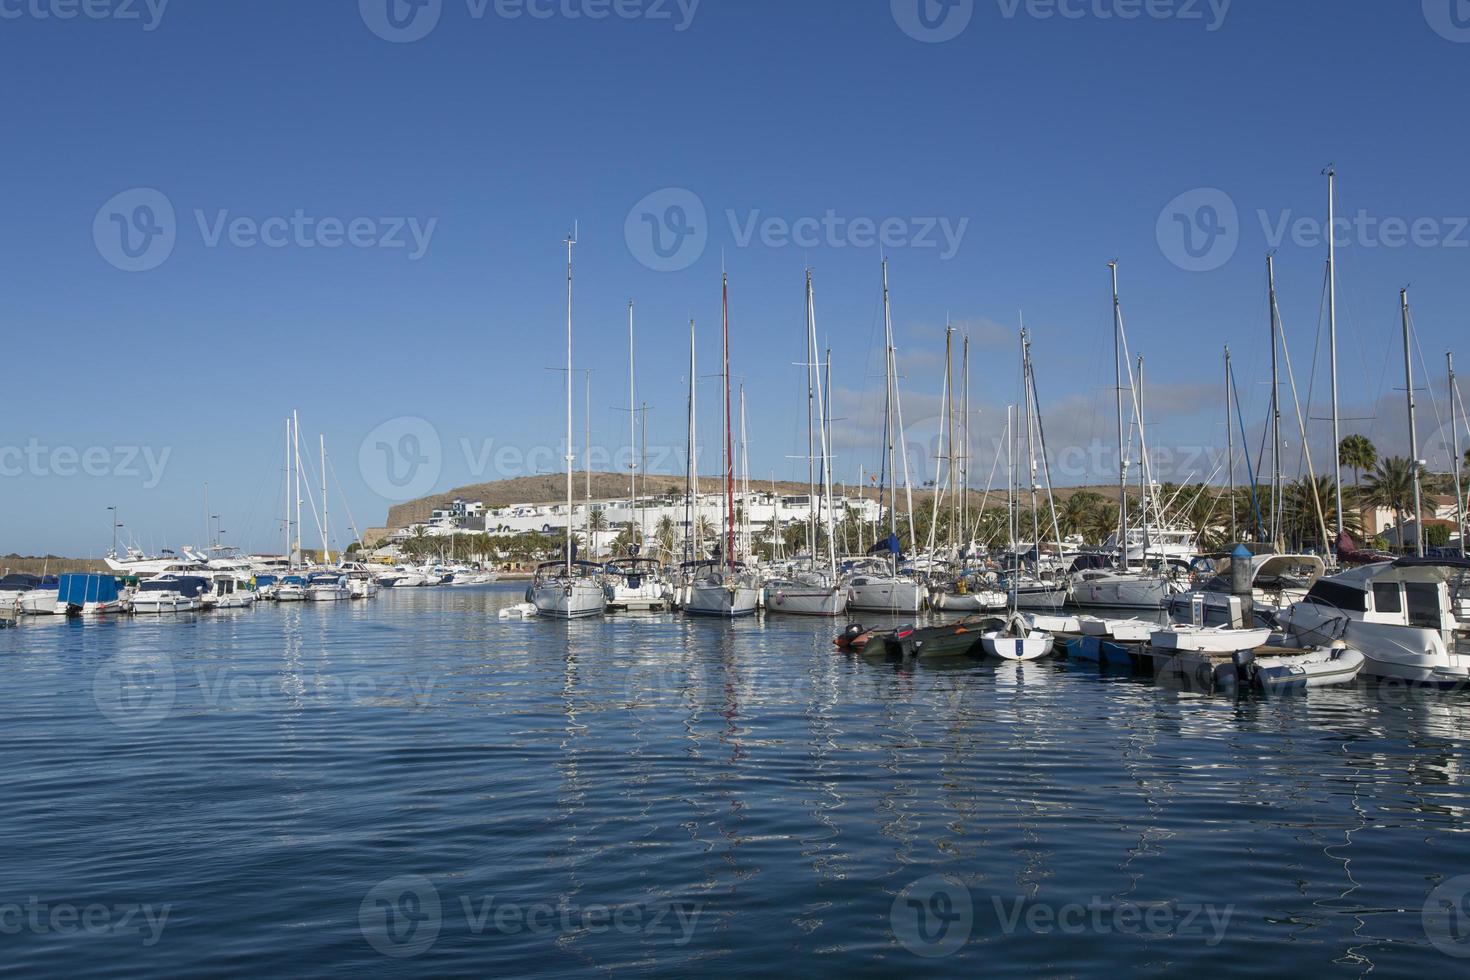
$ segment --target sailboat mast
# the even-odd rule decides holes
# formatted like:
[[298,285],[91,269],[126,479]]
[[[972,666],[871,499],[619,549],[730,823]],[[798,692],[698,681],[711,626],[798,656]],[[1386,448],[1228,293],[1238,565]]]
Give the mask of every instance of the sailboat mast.
[[831,347],[826,349],[824,393],[819,389],[819,410],[823,416],[822,437],[822,449],[829,550],[829,571],[835,584],[836,578],[835,500],[833,490],[833,454],[831,434],[832,390],[831,380],[832,364]]
[[[635,374],[634,319],[634,302],[630,299],[628,307],[629,347],[629,408],[630,430],[630,516],[636,517],[637,505],[637,478],[639,461],[637,451],[637,426]],[[634,544],[638,542],[642,530],[640,526],[633,534],[630,543]]]
[[302,502],[301,479],[301,468],[299,418],[297,411],[293,410],[293,451],[295,479],[296,534],[294,542],[295,552],[299,555],[301,551],[301,508]]
[[1271,543],[1275,546],[1279,545],[1283,507],[1282,499],[1281,434],[1281,419],[1278,356],[1280,346],[1278,312],[1273,253],[1267,255],[1271,351],[1271,373],[1272,377],[1271,406],[1272,456],[1273,460],[1271,524]]
[[1031,396],[1032,378],[1029,335],[1023,325],[1021,333],[1023,360],[1023,396],[1025,402],[1027,454],[1028,458],[1031,510],[1033,529],[1033,546],[1036,552],[1036,559],[1039,565],[1040,553],[1037,470],[1034,436],[1036,422],[1033,412],[1033,400]]
[[1336,301],[1337,284],[1336,275],[1335,175],[1335,167],[1329,166],[1324,172],[1328,180],[1329,197],[1328,218],[1328,271],[1329,289],[1328,302],[1330,371],[1331,377],[1331,408],[1333,451],[1335,461],[1336,529],[1339,539],[1344,534],[1344,518],[1339,407],[1338,344]]
[[1124,440],[1122,369],[1122,330],[1121,309],[1118,290],[1117,261],[1108,263],[1111,274],[1115,349],[1115,388],[1119,457],[1119,485],[1120,493],[1119,538],[1120,563],[1123,570],[1127,570],[1128,560],[1127,530],[1128,526],[1127,467],[1127,452]]
[[808,554],[815,564],[817,535],[817,488],[816,484],[814,432],[815,391],[817,371],[813,284],[812,272],[809,267],[806,271],[805,305],[806,319],[806,371],[808,390],[807,418],[808,466],[808,504],[807,541]]
[[575,231],[565,241],[567,248],[567,341],[566,382],[566,502],[565,566],[566,574],[570,578],[573,568],[573,474],[574,460],[572,402],[573,376],[572,372],[573,356],[572,344],[573,312],[573,249],[576,243]]
[[[1424,557],[1423,509],[1416,417],[1416,402],[1414,391],[1410,311],[1407,288],[1401,290],[1401,310],[1403,329],[1406,387],[1410,443],[1410,462],[1413,473],[1413,517],[1416,530],[1415,552],[1418,557]],[[1403,529],[1400,527],[1400,545],[1403,546]]]
[[[894,426],[893,403],[895,369],[887,264],[885,259],[882,263],[882,285],[885,338],[885,446],[886,478],[880,488],[880,521],[881,517],[882,495],[886,491],[889,498],[889,515],[890,537],[896,539],[896,520],[897,498],[896,471],[894,451]],[[895,554],[894,559],[896,570],[897,558]]]
[[722,275],[722,317],[724,408],[725,439],[724,443],[725,465],[725,514],[726,564],[733,568],[735,561],[733,516],[734,518],[734,468],[731,417],[731,389],[729,367],[729,328],[728,273]]
[[1233,399],[1231,385],[1231,354],[1228,344],[1224,348],[1225,368],[1225,394],[1227,442],[1227,459],[1229,486],[1230,538],[1232,543],[1238,540],[1237,532],[1235,500],[1236,496],[1235,465],[1232,417]]
[[320,443],[322,507],[322,528],[323,562],[327,565],[331,565],[331,557],[329,547],[329,530],[328,507],[327,478],[326,468],[327,464],[324,434],[319,434]]
[[1461,450],[1459,423],[1459,413],[1460,403],[1454,366],[1454,354],[1447,351],[1448,381],[1451,423],[1453,435],[1453,470],[1455,481],[1456,511],[1456,529],[1460,542],[1461,557],[1465,558],[1465,499],[1463,483],[1463,456]]
[[961,494],[960,513],[960,529],[963,536],[961,543],[963,550],[968,551],[970,545],[969,524],[969,463],[971,456],[970,423],[969,354],[970,342],[967,332],[963,338],[961,372],[964,386],[961,402],[961,429],[962,433],[961,450],[960,490]]
[[749,486],[749,469],[745,387],[743,381],[739,387],[740,441],[740,468],[741,498],[743,502],[740,525],[741,553],[749,554],[751,550],[750,524],[751,520],[751,506]]
[[[284,547],[288,570],[291,566],[291,453],[292,419],[288,416],[285,420],[285,455],[283,471],[285,483],[284,490],[284,518],[283,522],[285,537]],[[117,533],[114,529],[114,540]]]
[[685,542],[686,560],[695,560],[699,553],[698,526],[698,500],[696,391],[695,384],[697,366],[696,361],[696,332],[695,321],[690,319],[690,330],[689,394],[687,420],[688,430],[688,443],[686,461],[686,515]]
[[590,412],[591,392],[590,384],[592,371],[588,370],[585,375],[584,425],[585,440],[584,461],[585,486],[584,521],[586,529],[586,539],[588,558],[594,558],[596,554],[596,546],[593,535],[591,477],[591,435]]

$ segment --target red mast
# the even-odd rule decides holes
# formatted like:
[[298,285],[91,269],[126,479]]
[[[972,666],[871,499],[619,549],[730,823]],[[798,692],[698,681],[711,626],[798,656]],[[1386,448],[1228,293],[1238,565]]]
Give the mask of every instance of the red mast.
[[734,470],[731,419],[731,396],[729,362],[728,273],[723,273],[722,280],[723,359],[724,393],[725,397],[726,473],[726,558],[728,566],[733,567],[735,562],[734,541],[735,543],[733,496]]

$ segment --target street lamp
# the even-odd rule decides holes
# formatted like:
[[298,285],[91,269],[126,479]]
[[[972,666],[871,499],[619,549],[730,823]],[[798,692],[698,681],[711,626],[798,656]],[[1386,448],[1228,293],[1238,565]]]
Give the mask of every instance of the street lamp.
[[112,541],[111,556],[117,557],[117,529],[122,526],[117,521],[117,506],[109,506],[106,508],[110,513],[110,522],[112,525]]

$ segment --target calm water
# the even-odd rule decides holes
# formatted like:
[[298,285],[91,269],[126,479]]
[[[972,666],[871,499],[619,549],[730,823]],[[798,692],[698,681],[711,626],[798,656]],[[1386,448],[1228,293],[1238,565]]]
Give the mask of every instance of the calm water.
[[569,624],[498,622],[494,611],[521,598],[519,585],[480,590],[387,592],[369,604],[271,607],[176,620],[32,623],[0,633],[4,680],[0,767],[0,972],[30,974],[600,975],[614,973],[778,975],[796,964],[812,975],[1080,975],[1124,968],[1218,974],[1463,975],[1470,953],[1469,880],[1470,802],[1463,759],[1470,696],[1357,687],[1280,701],[1197,698],[1144,680],[1058,663],[1014,667],[965,662],[904,668],[834,654],[831,624],[778,619],[727,626],[661,616]]

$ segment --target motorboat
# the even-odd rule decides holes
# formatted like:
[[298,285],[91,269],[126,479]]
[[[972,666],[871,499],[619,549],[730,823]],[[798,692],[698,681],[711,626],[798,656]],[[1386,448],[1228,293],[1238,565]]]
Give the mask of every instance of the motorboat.
[[0,607],[18,613],[21,607],[21,602],[24,597],[42,587],[43,579],[39,576],[17,573],[12,573],[0,578]]
[[1470,570],[1470,563],[1462,559],[1407,559],[1367,565],[1322,578],[1313,585],[1306,598],[1283,609],[1278,618],[1285,632],[1305,644],[1323,644],[1339,639],[1366,657],[1361,673],[1367,677],[1438,686],[1462,685],[1470,681],[1470,635],[1455,613],[1452,596],[1463,593]]
[[664,611],[672,605],[671,591],[665,579],[663,565],[655,559],[635,556],[613,559],[604,566],[606,606],[609,611]]
[[351,598],[347,576],[339,572],[320,572],[309,575],[306,585],[306,599],[315,602],[342,601]]
[[58,590],[58,601],[65,605],[68,612],[87,616],[119,614],[126,611],[126,604],[122,598],[117,579],[112,575],[75,573],[61,575]]
[[112,571],[124,576],[142,578],[168,574],[179,574],[204,567],[204,561],[190,557],[181,557],[167,548],[157,556],[151,556],[134,547],[129,547],[121,554],[110,552],[105,556],[105,562]]
[[202,607],[208,609],[236,609],[253,607],[257,599],[256,593],[249,588],[242,585],[233,574],[216,574],[209,579],[212,588],[201,597]]
[[143,581],[130,599],[130,609],[135,614],[164,614],[196,611],[202,608],[202,599],[210,590],[210,581],[200,577],[167,575]]
[[527,593],[527,600],[537,608],[539,615],[555,619],[579,619],[604,614],[607,599],[600,577],[601,566],[589,562],[560,561],[545,563],[538,567],[534,580]]
[[1150,643],[1154,649],[1169,652],[1187,652],[1217,654],[1232,654],[1237,652],[1253,650],[1266,644],[1271,636],[1271,629],[1240,629],[1177,624],[1156,629],[1150,635]]
[[279,602],[301,602],[307,600],[307,580],[299,575],[287,575],[274,585],[274,599]]
[[[1327,571],[1322,559],[1316,555],[1272,554],[1250,555],[1252,601],[1255,610],[1268,614],[1305,599],[1312,587]],[[1233,605],[1232,580],[1234,563],[1245,558],[1243,554],[1239,559],[1234,556],[1197,560],[1195,564],[1195,584],[1190,590],[1170,596],[1167,608],[1172,619],[1181,620],[1193,617],[1192,609],[1198,595],[1204,598],[1204,625],[1221,626],[1237,621],[1238,613]]]

